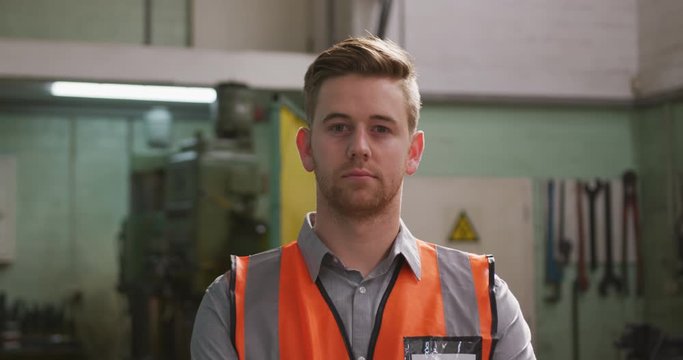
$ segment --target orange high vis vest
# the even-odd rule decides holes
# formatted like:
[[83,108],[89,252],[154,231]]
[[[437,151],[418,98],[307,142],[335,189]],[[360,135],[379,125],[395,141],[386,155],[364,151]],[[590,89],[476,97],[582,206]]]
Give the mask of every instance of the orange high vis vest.
[[[458,359],[491,360],[495,346],[497,317],[494,287],[494,262],[492,256],[474,255],[417,240],[422,273],[419,281],[407,265],[401,262],[394,273],[378,307],[366,359],[421,359],[428,354],[460,354]],[[277,249],[247,257],[232,257],[229,291],[231,310],[231,339],[240,360],[282,359],[355,359],[343,323],[320,281],[312,281],[298,245],[294,242]]]

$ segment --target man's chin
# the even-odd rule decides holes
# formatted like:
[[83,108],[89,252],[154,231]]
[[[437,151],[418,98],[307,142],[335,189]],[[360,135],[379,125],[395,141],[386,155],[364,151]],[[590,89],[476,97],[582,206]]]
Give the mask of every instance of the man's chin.
[[355,219],[365,219],[377,217],[378,215],[382,214],[385,207],[371,206],[345,206],[337,208],[337,212],[342,215],[348,218]]
[[370,217],[382,213],[387,206],[388,202],[376,197],[365,197],[357,196],[360,194],[354,194],[355,196],[344,197],[333,202],[333,204],[337,211],[342,214],[349,217]]

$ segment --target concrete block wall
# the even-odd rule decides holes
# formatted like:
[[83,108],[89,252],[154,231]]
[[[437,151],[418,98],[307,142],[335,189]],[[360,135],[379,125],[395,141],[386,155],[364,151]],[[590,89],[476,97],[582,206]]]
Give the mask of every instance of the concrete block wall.
[[[0,4],[0,37],[38,39],[61,41],[65,40],[110,43],[141,44],[145,42],[145,1],[137,0],[122,0],[118,1],[96,0],[63,0],[59,1],[45,0],[26,1],[20,0],[2,0]],[[158,45],[185,46],[188,28],[186,0],[153,0],[150,4],[150,28],[151,44]]]
[[152,45],[169,46],[190,46],[192,41],[191,34],[192,31],[190,21],[191,14],[187,13],[191,11],[187,0],[152,0],[150,3],[150,41]]

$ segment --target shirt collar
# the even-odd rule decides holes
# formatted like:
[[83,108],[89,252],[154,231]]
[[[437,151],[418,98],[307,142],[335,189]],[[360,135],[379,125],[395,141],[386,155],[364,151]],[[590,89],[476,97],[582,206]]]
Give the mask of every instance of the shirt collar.
[[[313,231],[313,225],[315,213],[310,211],[306,216],[298,236],[298,245],[304,258],[305,263],[308,269],[311,280],[315,282],[318,276],[323,259],[326,254],[334,255]],[[399,255],[402,255],[417,279],[421,280],[421,264],[416,239],[410,232],[401,219],[400,224],[400,229],[388,256],[394,258]]]

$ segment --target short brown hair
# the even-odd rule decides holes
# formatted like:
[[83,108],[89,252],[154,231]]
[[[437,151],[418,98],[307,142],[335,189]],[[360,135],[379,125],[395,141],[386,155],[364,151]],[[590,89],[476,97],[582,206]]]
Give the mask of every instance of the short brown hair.
[[304,96],[308,126],[312,125],[318,94],[323,82],[330,78],[352,74],[385,77],[402,80],[402,87],[406,99],[408,115],[408,126],[411,133],[416,129],[419,118],[419,113],[421,102],[413,63],[408,53],[392,41],[372,37],[349,38],[338,43],[321,53],[309,67],[306,73],[304,83]]

